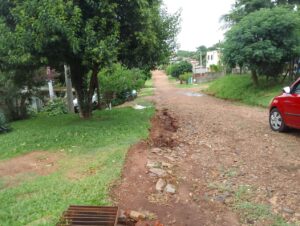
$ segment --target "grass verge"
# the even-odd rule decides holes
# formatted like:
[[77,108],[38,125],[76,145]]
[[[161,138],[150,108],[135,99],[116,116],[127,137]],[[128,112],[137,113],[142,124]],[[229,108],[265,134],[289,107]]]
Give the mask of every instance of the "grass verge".
[[[267,204],[263,204],[259,203],[253,201],[256,196],[255,189],[248,185],[241,185],[235,188],[233,188],[230,184],[216,183],[211,183],[207,186],[211,189],[216,190],[220,193],[226,193],[230,194],[230,199],[226,202],[228,206],[230,206],[235,212],[239,214],[241,222],[246,225],[259,225],[282,226],[295,226],[298,224],[291,224],[286,222],[286,220],[277,214],[273,213],[271,206]],[[227,177],[231,177],[228,174]]]
[[29,120],[12,123],[13,132],[0,136],[0,159],[7,159],[37,150],[63,153],[63,157],[58,162],[59,167],[57,171],[49,175],[44,176],[32,175],[29,180],[23,179],[21,183],[7,186],[11,178],[0,178],[0,222],[0,226],[47,225],[55,225],[63,211],[70,205],[104,205],[111,204],[108,194],[110,184],[120,177],[121,171],[128,148],[139,140],[147,138],[150,125],[150,119],[154,113],[154,108],[149,108],[142,110],[135,110],[131,108],[122,108],[109,111],[95,111],[93,118],[88,120],[80,120],[77,115],[64,115],[52,117],[40,116]]
[[145,84],[144,88],[140,91],[138,96],[141,97],[151,96],[154,95],[154,89],[155,89],[153,85],[153,81],[152,79],[148,79],[145,83]]
[[206,90],[206,93],[213,95],[219,98],[237,101],[239,101],[246,104],[255,106],[268,107],[270,102],[272,98],[281,93],[282,88],[290,84],[290,82],[285,82],[285,84],[281,84],[272,82],[267,82],[264,78],[260,78],[259,82],[259,86],[255,87],[252,82],[250,75],[227,75],[211,82],[209,86]]
[[277,215],[272,212],[271,206],[264,204],[259,204],[251,201],[255,195],[255,193],[253,189],[249,186],[248,186],[243,185],[238,187],[234,194],[234,202],[233,207],[240,215],[243,222],[249,224],[254,224],[258,222],[261,222],[264,226],[267,222],[269,225],[276,226],[295,226],[294,224],[290,224],[286,222],[283,218]]

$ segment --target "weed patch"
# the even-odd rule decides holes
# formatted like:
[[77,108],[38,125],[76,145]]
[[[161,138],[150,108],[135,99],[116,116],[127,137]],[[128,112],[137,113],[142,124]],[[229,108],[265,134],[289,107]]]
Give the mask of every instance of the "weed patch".
[[265,107],[268,107],[270,102],[276,95],[280,94],[283,87],[288,85],[292,82],[287,81],[283,85],[278,82],[267,82],[264,78],[260,78],[259,82],[260,82],[259,86],[255,87],[249,75],[227,75],[216,80],[210,83],[209,87],[206,90],[207,93],[215,96],[219,98],[237,101],[250,105]]
[[253,224],[260,221],[267,220],[271,222],[272,222],[271,226],[293,226],[290,224],[286,223],[284,219],[272,213],[271,207],[268,205],[255,203],[251,201],[252,199],[255,195],[254,189],[249,186],[245,185],[243,185],[238,187],[238,188],[234,193],[234,197],[233,208],[240,214],[241,218],[241,219],[244,223]]

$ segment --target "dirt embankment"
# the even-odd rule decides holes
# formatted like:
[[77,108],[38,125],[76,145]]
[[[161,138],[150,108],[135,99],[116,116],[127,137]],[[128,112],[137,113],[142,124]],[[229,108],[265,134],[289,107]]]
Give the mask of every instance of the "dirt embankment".
[[[166,109],[158,110],[152,121],[152,127],[149,139],[134,146],[129,151],[124,169],[121,183],[113,190],[113,195],[116,201],[123,210],[136,210],[149,216],[155,218],[140,225],[155,225],[156,219],[166,225],[239,225],[236,215],[223,206],[218,203],[214,204],[208,201],[203,197],[200,205],[200,198],[197,202],[193,201],[192,192],[196,185],[201,180],[195,177],[192,168],[192,161],[186,161],[187,152],[183,150],[184,145],[181,142],[177,134],[179,128],[178,123],[174,116]],[[159,181],[163,181],[163,185],[159,185]],[[168,185],[171,189],[167,190]]]

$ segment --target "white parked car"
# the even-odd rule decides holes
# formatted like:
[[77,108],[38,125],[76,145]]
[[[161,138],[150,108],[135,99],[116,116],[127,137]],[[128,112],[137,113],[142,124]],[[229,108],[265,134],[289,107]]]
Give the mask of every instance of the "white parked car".
[[[79,106],[78,99],[76,98],[73,100],[74,110],[77,114],[79,111]],[[92,98],[92,102],[93,106],[95,106],[99,103],[98,102],[97,94],[94,94]]]

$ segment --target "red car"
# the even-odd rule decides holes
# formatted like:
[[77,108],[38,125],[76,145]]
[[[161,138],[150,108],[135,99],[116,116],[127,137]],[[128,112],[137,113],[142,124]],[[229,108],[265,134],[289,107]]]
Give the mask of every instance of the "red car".
[[271,129],[275,131],[283,132],[289,127],[300,129],[300,78],[290,87],[285,87],[282,94],[274,98],[271,103],[270,108],[269,121]]

